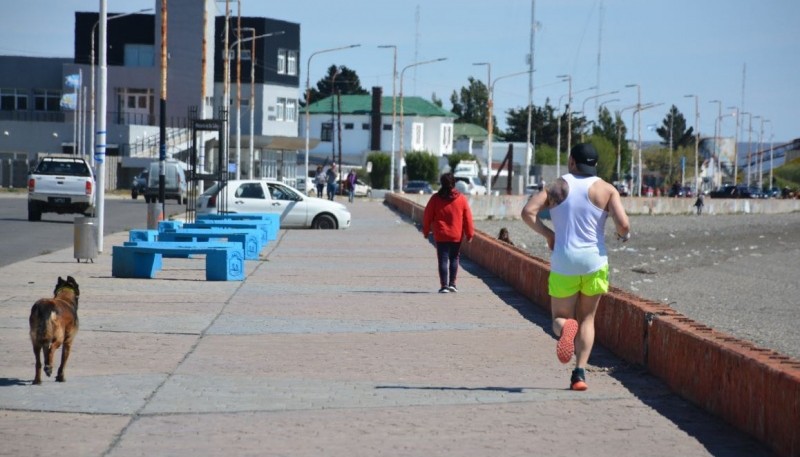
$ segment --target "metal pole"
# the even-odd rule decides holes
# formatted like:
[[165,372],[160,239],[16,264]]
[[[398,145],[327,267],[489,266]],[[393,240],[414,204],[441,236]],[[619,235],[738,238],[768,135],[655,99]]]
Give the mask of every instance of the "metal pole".
[[379,45],[378,48],[393,48],[393,61],[392,84],[392,116],[391,139],[390,171],[390,177],[389,188],[390,192],[395,192],[395,155],[396,109],[396,89],[395,85],[397,78],[397,45]]
[[533,93],[533,85],[535,38],[535,31],[536,27],[535,18],[535,0],[531,0],[531,25],[528,62],[529,69],[527,111],[526,144],[526,154],[524,178],[524,186],[530,185],[530,181],[531,163],[535,164],[535,148],[531,141],[532,131],[532,115]]
[[491,195],[492,187],[493,168],[492,165],[493,141],[493,125],[492,120],[493,96],[492,91],[493,85],[491,79],[491,62],[479,62],[472,65],[485,66],[487,67],[487,132],[487,145],[486,149],[487,153],[487,192]]
[[222,104],[225,114],[224,146],[225,150],[221,150],[225,169],[221,171],[224,171],[226,178],[229,165],[229,138],[230,128],[229,124],[230,118],[229,108],[230,110],[229,90],[230,68],[229,28],[230,16],[230,0],[225,0],[225,21],[223,35],[224,33],[224,51],[225,53],[223,61],[223,100]]
[[236,172],[235,176],[238,181],[241,177],[241,36],[242,32],[241,23],[241,0],[237,0],[237,25],[236,60],[237,85],[236,108],[236,165]]
[[[251,28],[252,33],[251,44],[250,69],[250,99],[249,103],[250,113],[250,121],[249,164],[249,169],[248,178],[253,180],[254,174],[254,119],[255,97],[255,87],[254,83],[255,79],[256,51],[255,47],[256,45],[256,32],[255,28]],[[303,184],[307,184],[305,180]]]
[[161,215],[166,214],[165,209],[165,193],[166,151],[166,112],[167,90],[167,70],[168,66],[167,49],[167,23],[167,0],[162,0],[162,4],[161,13],[162,17],[161,28],[161,57],[160,61],[161,71],[160,121],[159,168],[159,202],[162,206]]
[[100,0],[99,10],[100,14],[99,20],[100,24],[99,36],[100,40],[100,58],[99,60],[100,72],[98,79],[100,94],[98,102],[98,110],[100,114],[96,133],[97,137],[96,144],[97,149],[95,159],[98,166],[96,196],[97,200],[98,228],[97,249],[99,253],[103,253],[104,223],[104,204],[105,170],[104,162],[106,150],[106,115],[107,71],[107,58],[106,54],[107,46],[107,11],[106,0]]

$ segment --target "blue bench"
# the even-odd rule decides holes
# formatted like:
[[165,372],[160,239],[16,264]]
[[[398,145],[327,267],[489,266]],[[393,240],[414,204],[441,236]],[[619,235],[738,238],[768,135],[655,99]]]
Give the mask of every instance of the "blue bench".
[[184,227],[169,231],[163,231],[158,234],[158,241],[177,242],[203,242],[216,241],[223,239],[240,244],[244,251],[245,259],[252,260],[258,260],[260,252],[264,245],[262,242],[263,232],[254,228],[227,228],[221,227],[199,228],[189,228]]
[[269,231],[269,240],[275,240],[280,227],[280,214],[274,213],[225,213],[221,214],[205,214],[197,215],[197,222],[216,221],[216,220],[225,221],[239,221],[246,222],[259,221],[268,225]]
[[123,246],[113,246],[112,257],[112,276],[120,278],[154,278],[156,273],[161,270],[164,256],[187,257],[191,255],[205,255],[205,264],[206,280],[213,281],[244,280],[244,251],[240,244],[225,242],[168,242],[164,241],[148,242],[125,242]]
[[249,221],[219,220],[201,220],[196,222],[184,224],[183,228],[202,229],[217,229],[221,228],[234,229],[256,229],[260,231],[262,245],[266,245],[271,240],[275,240],[277,236],[277,231],[272,234],[273,230],[270,228],[269,224],[262,221],[254,220]]
[[157,230],[145,229],[134,229],[129,231],[129,241],[150,241],[148,242],[156,241],[158,232]]

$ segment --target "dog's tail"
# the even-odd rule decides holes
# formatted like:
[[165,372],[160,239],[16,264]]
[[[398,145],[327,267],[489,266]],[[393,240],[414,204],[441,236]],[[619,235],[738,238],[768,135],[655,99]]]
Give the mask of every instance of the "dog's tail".
[[29,319],[30,329],[30,336],[34,345],[42,345],[47,344],[49,347],[49,341],[53,340],[58,314],[54,305],[50,299],[41,299],[34,304],[31,310],[31,314]]

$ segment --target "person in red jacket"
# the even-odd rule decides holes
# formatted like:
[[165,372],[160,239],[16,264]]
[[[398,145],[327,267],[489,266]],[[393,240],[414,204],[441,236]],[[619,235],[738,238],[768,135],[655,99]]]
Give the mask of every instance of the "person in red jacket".
[[470,243],[474,235],[474,228],[472,214],[466,197],[455,189],[455,179],[452,173],[446,173],[441,176],[440,181],[441,186],[438,192],[431,197],[426,206],[423,217],[423,234],[426,240],[432,231],[437,251],[438,267],[441,288],[438,293],[457,292],[456,281],[461,243],[464,238]]

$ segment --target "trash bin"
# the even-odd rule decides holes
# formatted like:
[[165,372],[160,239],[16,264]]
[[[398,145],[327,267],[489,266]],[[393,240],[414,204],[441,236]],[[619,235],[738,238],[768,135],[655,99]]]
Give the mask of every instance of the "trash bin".
[[162,209],[162,204],[157,202],[151,202],[147,204],[147,229],[153,230],[158,228],[159,221],[164,220]]
[[74,224],[74,257],[79,263],[81,259],[86,259],[92,261],[98,255],[98,232],[97,219],[92,217],[84,217],[75,217]]

